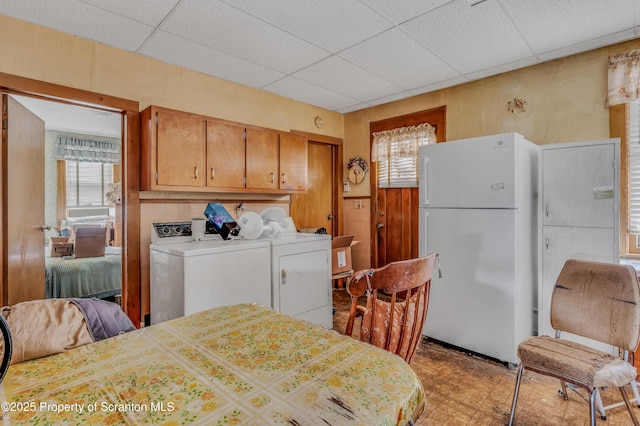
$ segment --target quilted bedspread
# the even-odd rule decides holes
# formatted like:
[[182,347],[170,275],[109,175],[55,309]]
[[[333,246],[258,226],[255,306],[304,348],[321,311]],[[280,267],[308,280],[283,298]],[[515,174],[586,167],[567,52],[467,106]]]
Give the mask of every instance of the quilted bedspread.
[[425,394],[419,378],[401,358],[373,346],[291,317],[259,305],[245,304],[217,308],[137,330],[50,356],[12,365],[0,387],[4,421],[13,424],[171,424],[328,425],[387,425],[404,424],[423,410]]

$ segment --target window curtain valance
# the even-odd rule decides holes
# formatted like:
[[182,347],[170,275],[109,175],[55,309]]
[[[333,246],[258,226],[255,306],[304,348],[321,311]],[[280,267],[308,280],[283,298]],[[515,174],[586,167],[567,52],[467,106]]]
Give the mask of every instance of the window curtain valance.
[[373,138],[371,158],[371,162],[384,161],[394,157],[398,158],[417,157],[419,147],[428,144],[436,143],[436,138],[434,129],[429,123],[423,123],[416,126],[411,126],[399,128],[373,133]]
[[54,158],[58,160],[75,160],[83,162],[98,162],[114,164],[120,163],[121,159],[121,146],[120,142],[95,140],[69,136],[58,136],[54,154]]
[[640,48],[623,54],[610,56],[608,68],[608,92],[606,102],[607,107],[636,100],[640,94]]

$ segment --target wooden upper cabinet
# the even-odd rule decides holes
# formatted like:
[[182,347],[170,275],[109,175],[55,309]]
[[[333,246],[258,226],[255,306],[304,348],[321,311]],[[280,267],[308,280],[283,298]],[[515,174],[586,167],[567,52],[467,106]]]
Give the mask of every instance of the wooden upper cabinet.
[[205,183],[205,170],[206,148],[205,122],[201,117],[157,111],[157,185],[169,185],[202,187]]
[[240,189],[244,188],[245,156],[245,143],[244,134],[245,130],[243,126],[236,125],[212,120],[207,120],[207,153],[206,157],[207,169],[206,183],[207,187],[218,188],[233,188]]
[[206,124],[203,118],[196,115],[174,111],[156,107],[149,107],[141,113],[141,190],[187,190],[204,187],[206,183],[205,169],[206,153]]
[[305,191],[307,186],[308,164],[308,140],[304,137],[287,133],[281,133],[279,143],[279,173],[280,171],[279,181],[280,189],[296,191]]
[[215,192],[288,193],[306,191],[307,173],[307,141],[304,137],[259,127],[177,111],[151,105],[141,113],[141,190],[147,190]]
[[258,189],[273,190],[278,189],[278,133],[265,129],[246,129],[246,187],[249,189]]

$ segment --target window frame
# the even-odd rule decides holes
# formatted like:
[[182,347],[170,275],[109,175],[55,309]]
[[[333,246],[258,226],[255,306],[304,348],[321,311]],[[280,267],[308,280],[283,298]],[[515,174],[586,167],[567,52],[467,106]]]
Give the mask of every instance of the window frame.
[[620,138],[620,216],[619,237],[620,245],[619,250],[621,256],[631,258],[640,258],[640,249],[635,246],[635,236],[630,233],[629,207],[630,203],[629,196],[630,183],[629,156],[629,105],[627,103],[609,107],[610,117],[610,137],[615,138]]

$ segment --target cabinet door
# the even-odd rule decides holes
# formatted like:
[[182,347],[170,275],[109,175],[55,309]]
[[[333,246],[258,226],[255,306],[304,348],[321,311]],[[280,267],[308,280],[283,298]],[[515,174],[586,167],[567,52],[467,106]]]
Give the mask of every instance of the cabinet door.
[[200,117],[162,111],[157,111],[157,138],[156,142],[157,162],[156,166],[157,178],[156,185],[204,187],[205,183],[205,164],[206,146],[205,121]]
[[278,189],[278,134],[268,130],[247,129],[246,138],[246,187],[254,189]]
[[307,178],[308,144],[306,138],[301,136],[282,133],[280,137],[279,189],[301,191],[306,190]]
[[223,188],[236,188],[240,189],[244,187],[245,152],[244,127],[208,120],[207,123],[207,166],[206,179],[208,187]]
[[616,195],[618,191],[616,180],[616,146],[613,142],[606,140],[601,143],[577,144],[564,145],[556,148],[552,146],[546,147],[541,151],[542,157],[541,171],[543,202],[541,213],[544,225],[598,227],[614,228],[617,206]]
[[[551,327],[550,316],[551,297],[558,277],[567,259],[577,259],[609,263],[617,263],[618,261],[615,233],[611,228],[594,228],[559,226],[542,226],[540,285],[538,289],[538,334],[554,336],[555,330]],[[611,354],[614,348],[609,345],[586,338],[563,332],[563,338],[591,346]]]

